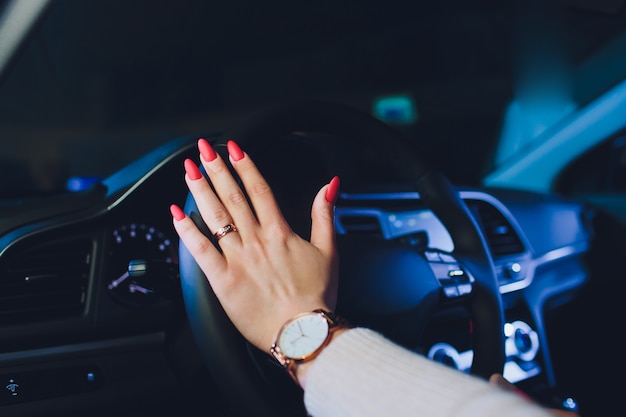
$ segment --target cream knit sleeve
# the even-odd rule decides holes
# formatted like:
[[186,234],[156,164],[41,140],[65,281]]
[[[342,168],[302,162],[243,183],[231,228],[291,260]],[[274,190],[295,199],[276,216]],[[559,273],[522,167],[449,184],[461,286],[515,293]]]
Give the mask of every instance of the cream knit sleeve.
[[308,370],[305,397],[305,405],[310,415],[317,417],[357,416],[361,417],[378,416],[476,417],[505,416],[544,417],[553,416],[548,411],[513,393],[507,392],[482,380],[457,371],[402,348],[375,332],[367,329],[356,328],[339,335],[320,355]]

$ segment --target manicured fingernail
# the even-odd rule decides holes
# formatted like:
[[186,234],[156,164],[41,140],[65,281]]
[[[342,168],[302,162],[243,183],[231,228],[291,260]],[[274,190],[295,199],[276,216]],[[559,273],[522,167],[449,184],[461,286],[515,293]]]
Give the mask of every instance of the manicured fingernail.
[[227,147],[229,154],[233,159],[234,161],[238,161],[242,159],[244,157],[244,153],[243,152],[237,143],[230,139],[227,143]]
[[519,388],[515,388],[515,390],[516,394],[517,394],[523,398],[529,401],[532,401],[532,398],[526,393],[520,389]]
[[336,202],[339,192],[340,181],[338,176],[335,176],[330,182],[326,192],[325,199],[326,197],[327,202],[334,204]]
[[197,180],[201,178],[202,176],[201,172],[199,170],[197,165],[190,159],[186,159],[184,162],[184,166],[188,177],[192,180]]
[[173,217],[176,221],[179,221],[185,218],[185,214],[181,208],[174,204],[173,203],[170,207],[170,211]]
[[216,159],[217,155],[216,153],[207,140],[203,138],[198,139],[198,147],[202,157],[204,161],[209,162],[210,162]]

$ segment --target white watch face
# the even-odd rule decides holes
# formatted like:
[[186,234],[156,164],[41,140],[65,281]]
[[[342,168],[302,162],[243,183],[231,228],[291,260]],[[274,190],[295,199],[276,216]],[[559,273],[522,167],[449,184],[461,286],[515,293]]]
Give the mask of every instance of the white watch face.
[[297,318],[287,324],[280,335],[277,345],[285,356],[292,359],[302,359],[316,351],[324,342],[329,332],[329,322],[322,316],[315,313],[310,313]]

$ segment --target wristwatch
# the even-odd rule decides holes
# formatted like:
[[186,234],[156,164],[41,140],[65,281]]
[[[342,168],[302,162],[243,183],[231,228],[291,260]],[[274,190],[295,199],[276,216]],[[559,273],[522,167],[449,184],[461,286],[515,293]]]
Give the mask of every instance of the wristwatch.
[[347,322],[329,311],[319,309],[314,311],[299,314],[285,323],[280,330],[276,340],[270,349],[271,353],[280,365],[284,367],[292,378],[297,382],[296,371],[296,366],[301,363],[306,362],[316,357],[330,341],[332,335],[337,329],[350,327]]

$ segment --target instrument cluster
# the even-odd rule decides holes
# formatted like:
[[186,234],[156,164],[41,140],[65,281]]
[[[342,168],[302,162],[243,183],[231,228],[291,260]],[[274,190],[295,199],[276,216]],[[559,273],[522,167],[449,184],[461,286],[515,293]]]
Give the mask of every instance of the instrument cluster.
[[160,297],[170,298],[179,284],[178,261],[178,249],[172,232],[166,232],[150,224],[142,223],[125,223],[113,229],[110,236],[110,246],[108,262],[107,290],[116,300],[125,305],[135,307],[143,306]]

